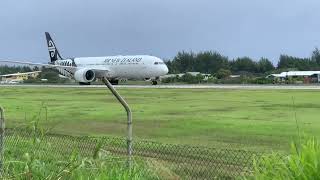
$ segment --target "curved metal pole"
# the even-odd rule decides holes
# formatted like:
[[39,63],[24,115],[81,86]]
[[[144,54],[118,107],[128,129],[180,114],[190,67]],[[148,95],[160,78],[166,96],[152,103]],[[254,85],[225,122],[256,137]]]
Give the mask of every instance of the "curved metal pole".
[[127,113],[127,145],[128,161],[128,165],[130,169],[131,167],[132,149],[132,112],[129,106],[126,102],[116,90],[113,86],[109,81],[108,79],[104,78],[102,80],[104,83],[109,89],[112,93],[122,105],[125,109]]

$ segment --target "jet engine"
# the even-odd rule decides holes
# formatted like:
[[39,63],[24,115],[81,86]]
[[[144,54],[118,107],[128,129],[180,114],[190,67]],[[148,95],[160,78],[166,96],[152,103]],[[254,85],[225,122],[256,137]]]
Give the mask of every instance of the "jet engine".
[[82,68],[84,69],[80,69],[76,71],[74,75],[74,79],[79,82],[83,82],[85,83],[92,82],[95,78],[95,72],[93,70]]

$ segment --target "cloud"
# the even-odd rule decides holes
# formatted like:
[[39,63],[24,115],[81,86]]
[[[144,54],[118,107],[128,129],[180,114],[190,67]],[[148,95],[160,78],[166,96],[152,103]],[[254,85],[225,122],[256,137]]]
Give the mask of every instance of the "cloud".
[[15,0],[1,0],[0,5],[0,58],[21,59],[44,62],[48,61],[48,53],[45,44],[44,31],[50,31],[59,49],[65,57],[84,56],[100,56],[124,54],[150,54],[165,58],[172,58],[178,51],[185,50],[201,51],[206,50],[216,50],[232,58],[240,56],[249,56],[257,59],[263,56],[276,62],[281,52],[296,56],[309,56],[313,48],[319,44],[320,40],[319,34],[320,26],[318,22],[320,13],[317,9],[320,2],[315,0],[304,1],[292,0],[263,0],[259,1],[253,0],[238,1],[234,0],[195,0],[191,1],[175,0],[137,0],[133,1],[127,0],[108,1],[96,0],[91,1],[79,0],[60,0],[54,1],[26,0],[19,1]]

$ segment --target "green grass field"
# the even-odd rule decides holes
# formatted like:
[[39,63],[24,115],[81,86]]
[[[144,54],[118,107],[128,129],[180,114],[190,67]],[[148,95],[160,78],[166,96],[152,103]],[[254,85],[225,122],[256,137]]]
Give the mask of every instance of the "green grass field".
[[[132,107],[133,111],[133,128],[134,136],[138,138],[170,143],[201,145],[220,148],[229,147],[238,147],[243,145],[247,148],[263,148],[268,147],[277,148],[286,147],[297,135],[296,118],[301,129],[306,135],[320,136],[319,110],[320,106],[320,95],[319,91],[303,90],[240,90],[190,89],[118,89]],[[44,108],[41,113],[41,124],[47,127],[54,127],[53,131],[65,134],[77,135],[126,136],[126,114],[120,105],[107,89],[79,88],[75,89],[69,88],[44,88],[0,87],[0,105],[6,109],[6,127],[13,127],[21,126],[38,117],[42,105],[48,108],[48,117],[46,121]],[[293,97],[295,102],[293,107]]]

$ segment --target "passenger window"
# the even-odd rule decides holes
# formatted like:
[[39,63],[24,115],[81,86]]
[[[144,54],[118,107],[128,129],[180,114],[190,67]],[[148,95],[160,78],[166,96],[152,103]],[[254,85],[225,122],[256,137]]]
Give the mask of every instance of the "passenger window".
[[157,65],[160,63],[156,62],[153,64]]

